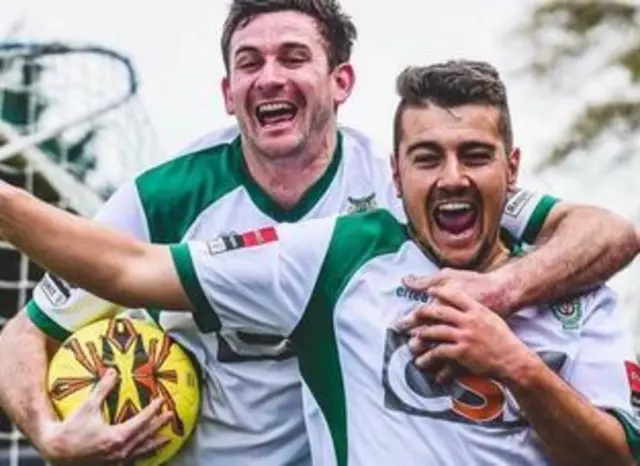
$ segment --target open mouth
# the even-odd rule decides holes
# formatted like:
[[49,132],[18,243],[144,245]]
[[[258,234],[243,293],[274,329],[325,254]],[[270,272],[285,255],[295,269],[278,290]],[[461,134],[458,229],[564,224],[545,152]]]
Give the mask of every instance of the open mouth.
[[280,123],[292,121],[298,113],[298,108],[294,103],[283,101],[278,102],[273,102],[261,104],[257,106],[255,111],[256,117],[262,127],[266,126],[275,125]]
[[435,222],[440,229],[449,234],[454,235],[460,235],[474,228],[479,217],[479,208],[475,203],[467,201],[447,201],[439,204],[434,211],[434,216]]

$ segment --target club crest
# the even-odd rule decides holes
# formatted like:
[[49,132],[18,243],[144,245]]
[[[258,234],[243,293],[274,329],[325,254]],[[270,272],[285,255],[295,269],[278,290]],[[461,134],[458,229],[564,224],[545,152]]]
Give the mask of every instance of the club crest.
[[375,193],[370,193],[372,194],[359,198],[348,197],[348,202],[347,213],[349,214],[367,212],[375,209],[378,207]]

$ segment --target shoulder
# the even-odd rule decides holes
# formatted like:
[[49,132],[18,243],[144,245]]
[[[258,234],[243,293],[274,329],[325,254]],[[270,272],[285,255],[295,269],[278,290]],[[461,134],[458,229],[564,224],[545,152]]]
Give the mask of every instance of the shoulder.
[[173,235],[169,237],[153,235],[154,225],[164,224],[163,231],[167,232],[167,226],[183,218],[185,222],[177,222],[186,226],[207,207],[241,185],[240,171],[241,165],[237,132],[233,128],[212,133],[202,138],[200,142],[171,159],[146,170],[137,176],[134,183],[141,205],[146,215],[154,241],[158,242],[175,241],[179,239]]
[[355,260],[371,258],[380,255],[397,251],[409,238],[405,225],[401,223],[387,209],[378,209],[368,212],[342,216],[337,218],[329,253],[337,258],[343,258],[351,257]]
[[370,164],[380,164],[385,166],[389,166],[389,153],[384,151],[382,147],[371,138],[360,131],[351,127],[345,126],[340,126],[339,131],[342,136],[343,150],[344,155],[348,158],[353,159]]

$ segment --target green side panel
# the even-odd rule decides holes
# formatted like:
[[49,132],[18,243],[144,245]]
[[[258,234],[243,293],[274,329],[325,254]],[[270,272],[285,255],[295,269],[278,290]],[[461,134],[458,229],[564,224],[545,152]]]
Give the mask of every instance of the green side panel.
[[409,239],[405,227],[397,222],[387,211],[379,210],[368,213],[351,215],[338,218],[333,236],[309,303],[299,324],[291,336],[297,351],[302,376],[308,385],[322,411],[331,433],[338,466],[346,466],[348,461],[347,409],[338,344],[334,319],[336,304],[354,274],[368,262],[381,255],[394,253]]

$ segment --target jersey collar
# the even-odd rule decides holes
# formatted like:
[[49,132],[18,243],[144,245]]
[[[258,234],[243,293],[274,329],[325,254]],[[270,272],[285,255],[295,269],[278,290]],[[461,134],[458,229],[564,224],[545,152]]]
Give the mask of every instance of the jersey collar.
[[343,147],[343,140],[342,133],[337,131],[336,146],[331,162],[323,174],[303,195],[296,205],[289,209],[285,209],[273,200],[252,177],[249,172],[242,152],[240,135],[231,144],[234,162],[238,164],[238,172],[242,183],[255,205],[265,214],[278,222],[296,222],[303,218],[318,202],[327,191],[335,177],[342,159]]

